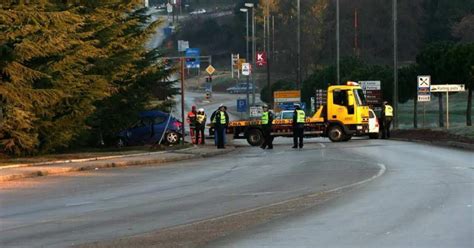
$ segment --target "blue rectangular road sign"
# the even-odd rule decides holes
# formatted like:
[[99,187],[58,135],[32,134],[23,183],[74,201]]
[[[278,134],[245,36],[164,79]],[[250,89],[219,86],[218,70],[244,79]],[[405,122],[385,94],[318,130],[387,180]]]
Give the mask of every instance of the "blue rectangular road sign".
[[187,48],[185,53],[186,59],[186,68],[200,68],[200,57],[199,59],[200,53],[200,49],[198,48]]
[[247,106],[246,99],[237,99],[237,112],[246,112],[247,108]]

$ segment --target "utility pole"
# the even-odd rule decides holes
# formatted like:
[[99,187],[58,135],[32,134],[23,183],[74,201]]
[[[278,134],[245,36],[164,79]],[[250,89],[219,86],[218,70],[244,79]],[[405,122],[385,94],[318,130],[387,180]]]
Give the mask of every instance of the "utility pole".
[[184,96],[185,92],[184,83],[184,63],[185,59],[186,58],[182,57],[180,59],[180,72],[181,90],[181,105],[182,129],[182,138],[181,143],[184,144],[185,138],[185,110],[184,100],[185,100]]
[[275,19],[274,17],[276,16],[272,16],[272,58],[273,60],[273,56],[275,53]]
[[266,10],[267,8],[265,19],[267,19],[267,23],[266,21],[267,26],[266,30],[268,33],[266,37],[267,37],[267,40],[264,40],[264,43],[267,43],[266,49],[267,57],[267,88],[269,93],[268,98],[268,104],[271,104],[271,99],[272,93],[271,89],[270,70],[270,14],[269,1],[267,0],[266,3],[267,3]]
[[300,89],[301,85],[301,61],[300,46],[301,41],[300,18],[300,0],[297,0],[297,88]]
[[397,42],[398,44],[397,37],[397,0],[392,0],[393,2],[393,41],[394,39],[393,48],[393,52],[394,56],[393,61],[394,65],[393,66],[394,79],[393,90],[393,97],[394,117],[394,128],[398,128],[399,121],[398,116],[398,67],[397,46]]
[[340,18],[340,9],[339,0],[336,0],[336,50],[337,76],[337,83],[339,86],[340,82],[340,22],[339,24]]

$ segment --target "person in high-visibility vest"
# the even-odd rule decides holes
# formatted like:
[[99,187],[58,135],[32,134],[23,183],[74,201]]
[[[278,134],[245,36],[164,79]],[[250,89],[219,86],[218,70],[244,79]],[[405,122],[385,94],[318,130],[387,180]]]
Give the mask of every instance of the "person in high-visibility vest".
[[226,130],[227,127],[229,122],[229,117],[227,113],[226,112],[226,107],[222,105],[222,106],[219,107],[219,111],[216,114],[214,118],[215,118],[215,134],[217,138],[217,148],[220,149],[224,149]]
[[199,108],[197,113],[196,116],[196,144],[205,144],[205,134],[204,134],[207,116],[206,115],[203,108]]
[[384,101],[382,106],[381,121],[382,135],[382,139],[385,139],[390,138],[390,126],[393,119],[393,107],[390,105],[389,105],[387,101]]
[[293,142],[294,144],[292,148],[303,148],[304,127],[305,121],[305,117],[306,119],[305,113],[301,108],[299,104],[295,104],[295,110],[293,116],[293,124],[292,122],[293,130]]
[[262,150],[268,147],[268,149],[273,149],[273,138],[271,135],[271,131],[273,119],[273,114],[269,109],[268,105],[263,105],[262,107],[263,111],[261,119],[261,127],[263,132],[264,140],[263,144],[261,146]]

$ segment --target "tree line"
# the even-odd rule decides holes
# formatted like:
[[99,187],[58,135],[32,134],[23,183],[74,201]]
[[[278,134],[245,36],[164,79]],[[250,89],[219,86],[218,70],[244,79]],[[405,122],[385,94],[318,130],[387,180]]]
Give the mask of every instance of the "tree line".
[[165,100],[177,92],[168,79],[170,73],[160,61],[160,51],[156,49],[145,49],[145,44],[160,24],[159,20],[152,23],[142,6],[142,1],[132,0],[99,0],[95,1],[77,0],[50,1],[46,0],[9,0],[0,5],[0,153],[19,155],[61,151],[72,147],[97,145],[97,143],[112,142],[117,131],[123,128],[135,118],[138,111],[158,106],[149,104],[152,99],[161,100],[159,104],[171,104]]

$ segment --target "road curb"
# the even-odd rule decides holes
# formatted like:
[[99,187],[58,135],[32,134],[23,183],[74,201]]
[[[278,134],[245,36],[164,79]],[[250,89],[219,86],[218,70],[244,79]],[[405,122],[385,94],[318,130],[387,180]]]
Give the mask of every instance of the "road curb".
[[3,166],[0,167],[0,170],[5,169],[36,166],[51,165],[58,164],[75,163],[86,162],[113,159],[130,157],[141,156],[146,156],[164,153],[166,153],[169,151],[159,151],[157,152],[153,152],[139,153],[133,154],[119,155],[109,156],[95,157],[80,159],[76,159],[60,160],[50,161],[31,163],[16,164]]
[[[212,150],[208,152],[189,153],[179,152],[180,150],[172,152],[160,152],[169,156],[167,157],[148,159],[138,159],[126,161],[106,161],[81,165],[77,161],[76,163],[66,162],[66,166],[60,166],[60,163],[44,164],[37,166],[26,166],[10,168],[13,172],[5,175],[0,175],[0,183],[27,178],[31,178],[50,175],[56,175],[71,172],[86,171],[110,168],[126,167],[148,165],[161,165],[167,163],[181,161],[196,158],[206,158],[224,154],[234,151],[236,147],[229,147],[224,150]],[[137,157],[138,155],[134,156],[120,157],[118,158]],[[93,162],[97,160],[90,160],[88,161],[81,161],[84,162]],[[148,153],[140,155],[143,156],[150,156]],[[117,158],[108,158],[112,160]],[[157,153],[153,153],[155,156]],[[40,167],[44,166],[44,168]]]
[[391,138],[392,140],[403,141],[420,143],[437,146],[444,147],[458,148],[468,150],[474,151],[474,144],[471,144],[453,141],[442,142],[436,141],[430,141],[414,139],[402,138]]

